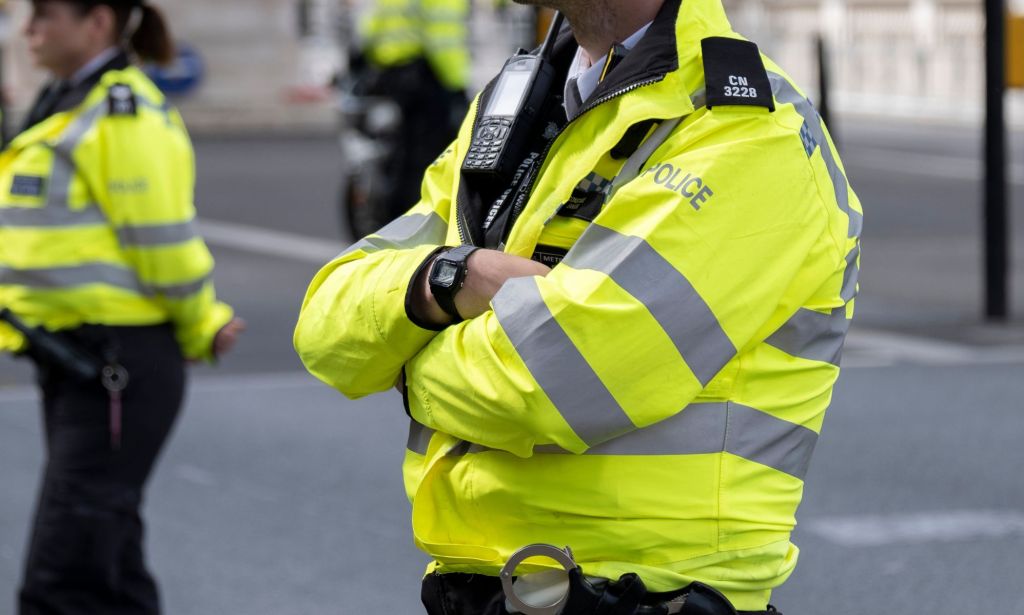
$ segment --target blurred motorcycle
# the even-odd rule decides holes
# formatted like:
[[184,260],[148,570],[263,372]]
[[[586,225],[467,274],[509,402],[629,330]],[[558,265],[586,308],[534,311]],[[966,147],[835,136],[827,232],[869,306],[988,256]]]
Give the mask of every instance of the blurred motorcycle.
[[367,71],[356,69],[337,79],[340,133],[339,142],[343,159],[341,183],[339,191],[339,211],[343,231],[358,239],[376,231],[388,223],[393,216],[388,205],[394,185],[397,163],[398,137],[403,123],[402,112],[398,103],[389,97],[372,94],[369,82],[372,78]]

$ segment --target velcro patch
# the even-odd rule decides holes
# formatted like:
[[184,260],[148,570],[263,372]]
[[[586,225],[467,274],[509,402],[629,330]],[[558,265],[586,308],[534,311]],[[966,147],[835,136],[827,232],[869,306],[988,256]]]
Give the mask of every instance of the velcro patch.
[[42,195],[44,191],[45,181],[42,176],[14,175],[10,193],[13,196],[37,197]]
[[611,186],[612,182],[592,172],[579,183],[572,193],[568,201],[558,209],[557,216],[572,217],[592,222],[602,210],[604,204]]
[[703,58],[706,84],[707,106],[710,109],[717,106],[754,106],[767,108],[774,113],[775,106],[769,79],[757,46],[749,41],[720,37],[713,37],[702,40]]
[[134,93],[130,86],[126,84],[115,84],[110,87],[108,97],[108,112],[110,116],[135,116],[137,113],[137,101]]

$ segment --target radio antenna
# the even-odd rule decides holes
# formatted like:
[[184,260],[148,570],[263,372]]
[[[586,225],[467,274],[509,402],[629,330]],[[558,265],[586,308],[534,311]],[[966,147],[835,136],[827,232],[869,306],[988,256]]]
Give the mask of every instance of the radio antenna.
[[564,16],[561,12],[557,12],[553,18],[548,32],[540,51],[540,56],[545,59],[550,59],[555,40],[562,27]]

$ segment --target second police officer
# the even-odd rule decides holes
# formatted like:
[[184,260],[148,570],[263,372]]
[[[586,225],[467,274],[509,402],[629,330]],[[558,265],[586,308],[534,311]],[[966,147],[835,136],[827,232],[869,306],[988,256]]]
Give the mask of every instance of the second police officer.
[[[454,145],[425,175],[420,202],[393,223],[361,241],[321,270],[309,288],[295,334],[295,345],[310,372],[352,398],[400,387],[411,424],[404,469],[416,544],[434,559],[423,582],[422,600],[430,614],[502,615],[521,608],[503,586],[502,569],[534,542],[570,548],[574,563],[564,614],[682,613],[703,615],[766,611],[772,590],[787,581],[799,556],[790,538],[811,455],[839,372],[839,359],[857,295],[862,210],[820,116],[784,71],[731,29],[720,0],[537,0],[564,13],[572,27],[554,37],[543,69],[535,56],[516,58],[476,100]],[[554,589],[538,567],[521,569],[517,582],[542,593]]]
[[372,74],[368,84],[369,94],[388,97],[397,103],[402,115],[401,130],[388,178],[385,211],[378,219],[390,221],[402,214],[417,197],[422,173],[454,137],[466,108],[466,95],[470,66],[468,39],[469,0],[371,0],[367,14],[361,24],[362,54]]
[[0,311],[0,349],[27,354],[36,364],[43,402],[47,458],[19,598],[21,615],[100,613],[160,613],[158,590],[145,562],[143,522],[140,515],[145,485],[182,405],[186,360],[212,360],[232,348],[243,326],[230,307],[216,300],[212,277],[213,259],[195,229],[193,150],[181,118],[133,61],[169,62],[174,57],[171,38],[159,11],[142,0],[35,0],[24,33],[35,62],[53,75],[33,106],[23,130],[0,155]]

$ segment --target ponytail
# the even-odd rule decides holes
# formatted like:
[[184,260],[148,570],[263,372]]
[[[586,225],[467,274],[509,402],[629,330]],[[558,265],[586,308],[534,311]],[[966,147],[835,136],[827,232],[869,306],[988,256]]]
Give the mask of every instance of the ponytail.
[[175,57],[175,47],[168,27],[161,11],[147,2],[137,2],[122,0],[71,0],[79,2],[84,13],[100,5],[105,5],[114,11],[119,43],[143,62],[164,65],[172,63]]
[[132,0],[66,0],[75,4],[83,15],[101,5],[108,6],[115,14],[118,43],[134,54],[142,62],[164,65],[171,64],[175,58],[175,46],[165,19],[161,11],[146,1]]
[[141,11],[141,19],[138,19],[138,25],[134,32],[128,32],[123,30],[133,24],[130,11],[121,22],[122,30],[127,37],[128,44],[137,57],[144,62],[151,62],[160,65],[170,64],[175,58],[175,47],[165,20],[160,10],[147,3],[140,7],[136,7],[134,11]]

